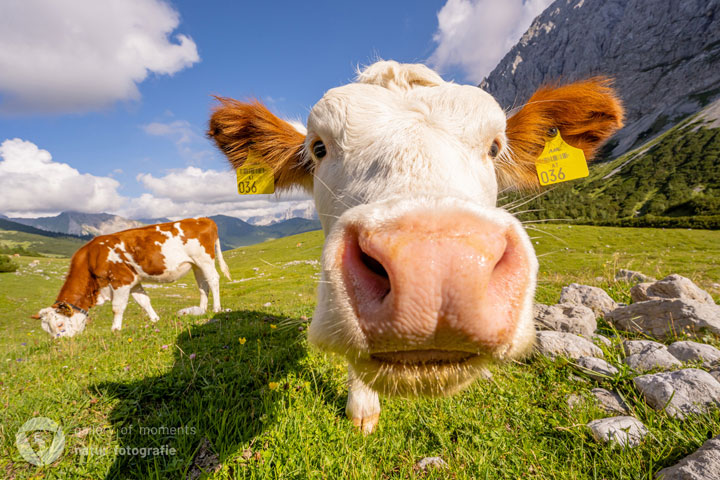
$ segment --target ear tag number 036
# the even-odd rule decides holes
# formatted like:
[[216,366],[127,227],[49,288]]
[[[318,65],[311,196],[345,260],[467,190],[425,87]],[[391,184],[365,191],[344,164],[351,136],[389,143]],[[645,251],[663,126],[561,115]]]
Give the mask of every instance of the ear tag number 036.
[[536,161],[536,168],[540,184],[544,186],[585,177],[589,175],[587,163],[582,149],[576,148],[568,145],[562,138],[558,129],[556,134],[546,142],[545,146],[543,151]]
[[272,169],[253,151],[249,149],[247,159],[244,164],[236,169],[238,193],[241,195],[264,194],[270,194],[274,193],[274,174]]

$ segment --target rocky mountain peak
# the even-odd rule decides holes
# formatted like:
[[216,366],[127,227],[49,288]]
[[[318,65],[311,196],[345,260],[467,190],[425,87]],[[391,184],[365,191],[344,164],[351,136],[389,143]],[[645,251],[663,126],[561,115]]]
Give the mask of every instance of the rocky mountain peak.
[[522,105],[539,85],[556,81],[567,82],[596,75],[611,76],[627,110],[626,127],[615,136],[613,153],[619,154],[674,125],[680,118],[698,111],[720,96],[720,0],[557,0],[535,19],[529,29],[480,85],[508,109]]

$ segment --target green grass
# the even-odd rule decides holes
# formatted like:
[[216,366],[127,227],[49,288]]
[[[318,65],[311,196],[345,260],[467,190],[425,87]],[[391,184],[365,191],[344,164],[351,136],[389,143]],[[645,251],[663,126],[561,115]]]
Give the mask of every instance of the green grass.
[[[128,307],[122,332],[110,333],[111,307],[97,307],[83,336],[53,342],[29,315],[55,300],[68,260],[43,258],[31,268],[31,258],[20,257],[21,275],[0,274],[0,462],[0,478],[184,478],[203,439],[209,439],[224,466],[211,478],[652,478],[655,472],[698,448],[708,436],[720,433],[719,412],[681,422],[648,408],[634,388],[628,370],[607,381],[578,380],[579,372],[569,361],[538,358],[492,367],[493,379],[478,382],[460,395],[442,399],[383,399],[379,431],[366,438],[357,432],[343,414],[347,397],[344,362],[307,347],[304,316],[311,317],[322,241],[319,231],[225,252],[235,282],[221,282],[222,305],[233,311],[212,316],[176,318],[174,312],[197,301],[195,282],[189,276],[172,285],[147,290],[162,320],[151,325],[133,302]],[[630,285],[613,281],[616,268],[632,268],[657,277],[680,272],[708,289],[720,276],[720,232],[547,225],[531,233],[541,264],[537,301],[556,303],[561,287],[573,281],[601,286],[619,301],[627,301]],[[565,401],[570,393],[585,394],[598,385],[621,392],[651,432],[641,446],[627,451],[594,443],[584,424],[606,415],[588,402],[570,412]],[[65,453],[52,465],[40,469],[25,462],[14,447],[15,433],[27,419],[43,415],[59,422],[66,433]],[[174,455],[136,456],[117,454],[115,449],[165,446],[175,448]],[[440,456],[449,464],[446,471],[415,472],[412,465],[426,456]],[[606,349],[606,357],[618,364],[618,348]],[[84,457],[83,447],[98,454]]]
[[41,253],[41,254],[59,257],[70,257],[81,246],[86,242],[83,240],[66,237],[60,238],[55,238],[48,236],[44,236],[31,233],[0,229],[0,253],[13,253],[13,249],[19,248]]

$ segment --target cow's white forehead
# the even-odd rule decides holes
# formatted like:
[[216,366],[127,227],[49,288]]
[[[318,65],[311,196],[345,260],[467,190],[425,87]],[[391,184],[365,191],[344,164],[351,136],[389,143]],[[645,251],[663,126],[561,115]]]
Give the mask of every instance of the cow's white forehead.
[[[494,98],[482,89],[473,86],[444,83],[440,85],[413,87],[406,89],[389,89],[379,85],[355,83],[329,90],[313,108],[308,119],[308,130],[313,134],[336,142],[346,151],[378,137],[387,139],[391,143],[403,143],[402,139],[413,140],[407,136],[416,135],[421,138],[429,134],[451,137],[469,148],[484,147],[498,136],[504,137],[506,116]],[[401,139],[394,136],[400,133],[405,134]]]

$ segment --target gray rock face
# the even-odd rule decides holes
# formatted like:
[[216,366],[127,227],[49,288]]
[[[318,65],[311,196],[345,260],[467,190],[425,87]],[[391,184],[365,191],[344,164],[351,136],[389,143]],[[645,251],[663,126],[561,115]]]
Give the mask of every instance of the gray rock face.
[[644,424],[635,418],[630,416],[619,416],[595,420],[587,424],[596,440],[603,443],[615,442],[623,447],[633,447],[639,444],[648,431]]
[[656,475],[656,479],[661,480],[716,480],[720,478],[720,435],[708,440],[696,451],[683,459],[675,465],[661,470]]
[[577,361],[577,365],[581,367],[584,373],[590,377],[597,380],[602,380],[610,378],[617,374],[618,370],[613,366],[604,360],[599,358],[591,357],[580,357]]
[[689,414],[705,413],[709,408],[716,408],[720,401],[720,383],[707,372],[697,369],[684,369],[679,371],[638,376],[633,379],[634,384],[643,395],[650,406],[657,410],[665,409],[668,414],[683,420]]
[[602,74],[612,77],[626,109],[626,127],[614,137],[619,143],[613,154],[625,153],[639,138],[647,137],[649,132],[666,129],[680,115],[697,112],[703,102],[719,96],[718,92],[712,93],[720,80],[720,0],[687,0],[680,2],[669,0],[557,0],[538,16],[524,35],[480,85],[484,89],[496,97],[501,106],[509,108],[523,104],[537,87],[561,78],[569,81]]
[[564,304],[553,305],[535,304],[534,308],[535,320],[536,325],[539,329],[567,332],[590,337],[597,327],[595,315],[592,310],[582,305]]
[[430,469],[441,469],[447,467],[447,463],[440,457],[425,457],[419,461],[414,465],[415,470],[422,471],[426,471]]
[[654,282],[655,278],[646,275],[635,271],[623,269],[619,269],[615,276],[615,280],[625,281],[630,283],[649,282]]
[[663,346],[660,348],[651,348],[646,351],[627,356],[623,361],[632,369],[637,372],[644,372],[656,369],[668,369],[683,365],[680,361],[668,352],[667,347]]
[[560,299],[560,304],[567,304],[582,305],[591,309],[597,315],[604,315],[618,307],[617,303],[603,290],[597,287],[582,285],[574,283],[562,288]]
[[551,357],[562,356],[577,360],[581,357],[585,357],[589,356],[596,357],[603,357],[603,352],[595,345],[586,339],[570,333],[550,331],[538,331],[537,338],[536,348],[539,354]]
[[667,348],[662,344],[657,342],[646,340],[625,340],[623,343],[623,350],[626,356],[628,356],[636,354],[647,353],[653,350],[658,349]]
[[609,413],[618,413],[624,415],[629,415],[630,411],[627,405],[617,393],[601,388],[595,388],[591,391],[597,402],[598,406]]
[[691,300],[712,305],[715,305],[711,295],[697,286],[688,278],[675,274],[673,274],[659,281],[650,284],[644,283],[636,286],[631,289],[631,296],[635,302],[657,299],[682,299]]
[[720,334],[720,307],[690,300],[675,299],[673,300],[649,300],[618,308],[606,315],[605,319],[620,329],[645,333],[655,338],[662,339],[674,333],[678,334],[683,331],[693,335],[703,329],[707,329],[713,333]]
[[668,348],[669,353],[678,359],[684,362],[693,361],[702,361],[704,366],[708,367],[715,362],[720,361],[720,350],[711,345],[689,341],[679,341],[670,345]]
[[607,347],[611,347],[612,346],[612,342],[606,337],[602,335],[598,334],[594,334],[591,338],[595,344],[602,344]]

